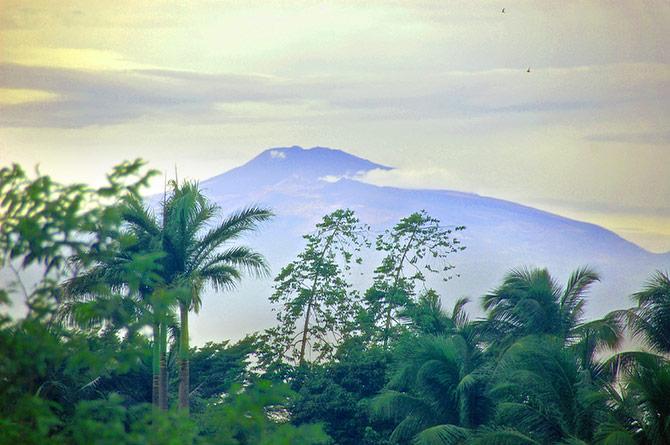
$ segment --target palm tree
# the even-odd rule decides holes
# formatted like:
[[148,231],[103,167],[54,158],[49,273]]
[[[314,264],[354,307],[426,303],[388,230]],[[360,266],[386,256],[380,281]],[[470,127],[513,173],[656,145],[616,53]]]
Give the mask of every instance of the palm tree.
[[506,275],[501,286],[483,297],[483,307],[489,313],[485,325],[490,341],[504,349],[516,340],[527,335],[547,334],[556,336],[568,342],[577,341],[579,333],[576,329],[582,321],[586,295],[591,285],[599,280],[598,274],[588,267],[582,267],[573,272],[564,288],[558,284],[546,269],[515,269]]
[[638,352],[630,363],[625,367],[621,376],[621,388],[617,390],[610,390],[610,409],[613,419],[602,426],[597,435],[598,443],[608,444],[612,443],[654,445],[666,445],[670,444],[670,383],[670,362],[652,353]]
[[579,361],[582,368],[589,373],[592,381],[598,381],[605,384],[613,381],[616,377],[615,361],[618,354],[605,361],[598,360],[599,355],[605,352],[614,351],[622,344],[624,327],[623,320],[625,311],[613,311],[602,318],[582,323],[574,327],[572,334],[573,339],[566,346],[573,351]]
[[137,213],[138,218],[129,222],[134,231],[159,240],[164,255],[160,260],[160,274],[166,286],[172,289],[184,289],[177,298],[180,323],[179,356],[180,383],[179,388],[179,407],[188,411],[189,385],[189,310],[199,311],[202,304],[201,296],[204,285],[211,284],[215,290],[234,288],[241,278],[244,271],[258,276],[268,274],[268,267],[264,257],[246,246],[229,246],[245,233],[256,230],[259,224],[272,217],[272,212],[264,208],[250,207],[232,214],[215,226],[209,227],[220,209],[205,197],[196,183],[172,181],[170,193],[161,204],[161,218],[153,218],[147,213]]
[[[84,254],[69,259],[75,269],[84,271],[63,283],[63,297],[59,309],[59,316],[72,324],[92,326],[112,323],[127,328],[129,322],[133,322],[131,332],[136,332],[147,323],[151,325],[153,334],[152,369],[152,404],[167,410],[167,373],[165,367],[166,339],[160,334],[167,331],[167,325],[170,319],[170,300],[166,300],[164,290],[158,291],[162,281],[157,269],[157,261],[161,257],[160,246],[146,232],[134,230],[132,223],[140,219],[153,220],[152,212],[136,197],[131,195],[126,198],[120,208],[121,218],[125,225],[118,238],[115,247],[105,252],[90,251],[85,259]],[[90,261],[90,266],[83,266]]]
[[[592,442],[600,426],[609,420],[609,410],[607,404],[607,393],[601,391],[601,386],[590,379],[588,374],[583,368],[574,350],[564,347],[563,340],[554,336],[527,336],[516,342],[505,351],[496,368],[494,379],[497,383],[492,387],[491,395],[496,401],[496,418],[494,424],[503,431],[486,433],[480,443],[588,444]],[[516,432],[516,440],[505,439],[511,430]]]
[[[108,255],[97,257],[94,266],[65,285],[66,293],[72,300],[78,297],[90,304],[99,304],[100,296],[94,292],[102,285],[118,290],[137,289],[130,296],[137,306],[144,309],[144,320],[150,320],[153,329],[154,345],[154,379],[153,402],[167,410],[167,335],[173,306],[179,306],[179,365],[180,371],[179,406],[188,410],[189,380],[188,351],[189,347],[188,313],[191,309],[198,311],[201,306],[201,291],[208,282],[217,290],[233,288],[245,272],[262,275],[267,273],[268,268],[264,257],[245,246],[227,246],[246,232],[255,230],[260,223],[270,218],[273,214],[267,209],[252,207],[234,213],[214,227],[208,227],[220,209],[206,199],[195,183],[186,182],[181,185],[171,181],[171,191],[160,204],[159,217],[137,197],[128,197],[121,213],[125,228],[118,250]],[[148,263],[152,266],[138,267],[138,257],[142,264]],[[146,272],[146,276],[136,277],[142,271]],[[69,312],[75,313],[75,304]]]
[[411,302],[402,310],[398,314],[401,321],[411,329],[419,334],[438,335],[446,335],[455,333],[464,328],[468,325],[468,317],[464,310],[464,306],[469,303],[469,299],[463,298],[457,300],[451,313],[443,309],[441,299],[437,293],[433,289],[429,289],[424,293],[420,295],[416,303]]
[[633,297],[637,303],[637,308],[629,313],[629,325],[634,335],[641,337],[648,346],[654,351],[663,354],[670,354],[670,278],[667,272],[656,271],[640,292],[634,293]]
[[484,357],[472,334],[472,326],[463,310],[466,299],[459,299],[450,315],[442,311],[437,296],[432,292],[421,299],[412,314],[420,329],[428,329],[439,335],[406,336],[399,344],[395,352],[396,369],[384,392],[374,399],[372,404],[373,414],[382,419],[393,421],[396,425],[391,435],[391,441],[395,443],[432,444],[466,443],[472,438],[476,428],[487,421],[492,411],[492,406],[487,395],[487,382],[483,371]]

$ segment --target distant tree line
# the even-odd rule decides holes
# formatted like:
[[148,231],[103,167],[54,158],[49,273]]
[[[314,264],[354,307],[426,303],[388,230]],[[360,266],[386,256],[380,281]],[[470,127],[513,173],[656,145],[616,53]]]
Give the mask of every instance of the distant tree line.
[[[24,316],[0,315],[0,444],[313,444],[366,445],[399,444],[670,444],[670,278],[659,270],[633,296],[634,308],[616,310],[595,321],[583,317],[589,290],[600,278],[592,268],[580,267],[561,285],[546,269],[514,268],[480,301],[485,316],[471,320],[466,311],[469,299],[456,299],[448,311],[434,284],[454,278],[457,253],[465,248],[457,237],[463,226],[446,226],[423,210],[411,214],[376,236],[347,208],[328,213],[304,239],[304,249],[276,275],[273,295],[268,296],[278,315],[275,326],[234,343],[225,340],[194,348],[189,343],[189,314],[206,308],[203,290],[230,291],[245,277],[267,277],[269,270],[263,255],[240,243],[244,235],[259,230],[273,215],[269,208],[251,207],[220,216],[220,209],[205,197],[197,183],[171,181],[156,206],[148,206],[139,195],[153,175],[140,160],[115,166],[103,188],[60,184],[41,174],[31,179],[18,165],[0,169],[0,248],[3,269],[14,276],[14,283],[0,290],[0,304],[7,305],[20,294],[27,303]],[[626,336],[641,346],[635,350],[621,350]],[[33,284],[22,278],[39,274]]]

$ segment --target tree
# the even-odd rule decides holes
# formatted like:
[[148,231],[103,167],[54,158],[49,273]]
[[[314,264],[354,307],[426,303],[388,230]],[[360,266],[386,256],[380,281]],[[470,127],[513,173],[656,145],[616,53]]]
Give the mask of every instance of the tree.
[[357,295],[344,275],[350,271],[352,260],[360,264],[361,260],[358,254],[367,243],[365,236],[368,227],[362,225],[351,210],[336,210],[317,224],[315,232],[304,236],[307,244],[296,260],[284,267],[275,280],[275,291],[269,301],[282,304],[277,316],[279,326],[268,331],[269,337],[279,350],[279,356],[284,357],[300,365],[304,365],[308,346],[318,354],[316,361],[329,357],[334,352],[334,345],[346,338],[350,333],[355,315],[358,311]]
[[[430,216],[423,210],[400,220],[398,224],[378,236],[376,242],[376,249],[385,254],[380,264],[375,271],[374,285],[366,292],[365,298],[367,305],[367,322],[373,332],[369,334],[379,337],[386,350],[389,339],[393,336],[392,329],[394,322],[398,323],[397,312],[411,303],[416,295],[418,284],[425,284],[427,274],[439,274],[441,279],[445,281],[451,279],[453,275],[444,275],[455,267],[446,260],[451,255],[465,248],[458,239],[452,237],[452,233],[464,230],[463,225],[448,229],[440,225],[440,221]],[[379,328],[382,334],[375,334]]]
[[435,290],[429,290],[419,296],[418,301],[414,304],[408,305],[399,315],[400,319],[413,331],[419,334],[438,335],[445,335],[462,333],[475,327],[469,321],[468,316],[464,309],[465,305],[470,302],[468,298],[462,298],[457,300],[451,313],[443,309],[441,299]]
[[[497,403],[495,425],[504,430],[488,434],[482,443],[560,443],[581,444],[592,443],[599,427],[610,419],[607,403],[607,395],[600,386],[591,380],[573,350],[564,347],[564,342],[561,338],[549,336],[529,336],[517,341],[505,351],[496,369],[495,378],[496,383],[491,393]],[[521,438],[514,442],[502,442],[511,429]]]
[[[79,324],[108,323],[115,318],[115,307],[125,307],[133,319],[135,326],[134,332],[145,325],[151,325],[153,334],[152,385],[152,404],[166,411],[168,407],[168,398],[166,362],[168,325],[173,322],[172,309],[176,302],[177,295],[183,289],[167,289],[160,273],[159,261],[164,255],[161,249],[158,226],[151,227],[152,231],[138,230],[138,221],[150,222],[156,220],[153,212],[139,197],[131,195],[125,198],[120,208],[122,228],[113,247],[104,252],[91,251],[79,253],[69,259],[77,272],[75,276],[65,281],[63,297],[59,311],[62,317]],[[112,297],[118,304],[109,300],[110,291]]]
[[[165,281],[166,255],[147,250],[128,227],[122,228],[123,212],[120,200],[133,190],[124,184],[142,165],[119,167],[110,176],[111,186],[97,190],[81,186],[62,186],[43,176],[32,182],[19,168],[0,170],[0,188],[6,195],[0,203],[0,254],[3,264],[16,272],[17,287],[0,289],[0,305],[9,304],[16,290],[23,291],[29,310],[25,316],[16,320],[2,312],[0,316],[0,443],[53,444],[180,444],[209,443],[208,430],[199,435],[196,423],[188,419],[184,411],[161,412],[142,402],[148,399],[152,353],[149,340],[142,334],[142,328],[151,324],[157,304],[152,296],[184,288],[184,280]],[[242,389],[231,381],[249,378],[245,362],[251,346],[248,342],[237,349],[221,345],[209,345],[196,351],[196,366],[207,389],[198,392],[213,397],[206,402],[207,421],[200,423],[205,428],[222,426],[235,431],[227,443],[289,444],[294,443],[326,443],[328,437],[315,425],[294,426],[289,423],[286,408],[292,395],[284,389],[264,391],[255,386]],[[80,285],[81,295],[87,296],[79,301],[64,300],[61,278],[73,286]],[[42,274],[33,288],[19,279],[25,268],[40,266]],[[73,309],[67,313],[76,324],[64,324],[55,309],[66,305]],[[220,252],[198,254],[217,256],[206,265],[217,264],[234,247]],[[227,240],[245,230],[239,224],[229,228]],[[213,269],[198,268],[203,284],[208,271],[215,276]],[[83,271],[79,281],[72,280],[75,269]],[[243,269],[239,259],[226,265]],[[74,256],[77,261],[66,266],[66,259]],[[237,274],[227,278],[233,281],[242,274]],[[155,236],[146,231],[148,241]]]
[[204,196],[196,183],[171,181],[169,195],[161,202],[161,215],[153,218],[147,213],[138,213],[136,220],[128,221],[132,230],[158,240],[164,255],[159,261],[161,266],[160,273],[162,280],[168,288],[183,288],[188,291],[180,293],[178,299],[180,325],[179,354],[179,407],[188,411],[189,403],[189,331],[188,318],[190,310],[199,311],[201,304],[201,293],[205,285],[210,284],[217,290],[234,288],[246,271],[257,276],[267,274],[268,269],[264,257],[246,246],[229,246],[244,234],[257,229],[259,224],[269,219],[273,213],[266,208],[252,207],[235,212],[213,227],[208,228],[220,210]]
[[572,273],[565,288],[558,284],[546,269],[515,269],[508,273],[499,287],[483,297],[483,307],[488,312],[486,328],[493,343],[504,347],[517,339],[533,334],[541,334],[554,335],[566,341],[576,340],[576,329],[583,320],[583,312],[587,293],[592,284],[599,281],[599,276],[591,268],[583,267]]
[[442,309],[439,296],[432,290],[423,295],[402,314],[410,331],[401,338],[393,352],[394,371],[390,381],[383,392],[373,400],[372,407],[376,417],[393,422],[394,427],[390,437],[393,443],[440,444],[460,443],[473,438],[477,428],[491,417],[492,405],[487,395],[488,381],[486,358],[478,341],[476,325],[470,322],[464,307],[468,300],[459,298],[450,312]]
[[[19,166],[0,169],[0,254],[3,266],[15,272],[17,286],[29,309],[24,318],[13,320],[5,315],[0,316],[0,430],[0,443],[48,443],[72,414],[82,399],[95,395],[100,377],[116,372],[125,372],[141,359],[144,347],[141,337],[131,337],[122,342],[111,329],[98,332],[67,330],[56,317],[54,309],[61,298],[60,280],[68,277],[72,270],[65,267],[67,257],[93,252],[100,254],[114,250],[119,231],[121,202],[125,197],[137,195],[152,174],[142,172],[143,164],[140,160],[119,165],[107,176],[108,185],[95,189],[81,184],[63,185],[44,175],[31,180]],[[118,326],[124,325],[130,333],[134,327],[125,316],[125,307],[111,295],[108,300],[116,312],[115,321]],[[33,286],[25,285],[20,274],[28,268],[38,269],[41,274]],[[12,288],[0,289],[0,304],[9,304]]]
[[259,381],[245,388],[234,386],[224,400],[210,404],[198,420],[202,427],[202,435],[211,443],[226,445],[290,445],[294,444],[315,445],[325,445],[331,442],[320,425],[310,424],[295,426],[288,422],[288,413],[286,408],[294,394],[286,385],[277,385],[267,381]]
[[[0,169],[0,231],[0,241],[1,265],[14,271],[30,311],[35,310],[44,302],[44,296],[54,296],[54,287],[64,275],[64,264],[69,256],[90,251],[103,252],[113,246],[117,237],[120,220],[119,209],[122,199],[137,194],[142,187],[146,186],[154,171],[143,173],[144,161],[137,160],[117,165],[107,177],[108,184],[97,189],[81,184],[64,185],[53,181],[49,176],[40,176],[31,181],[20,166],[14,165]],[[18,269],[25,269],[32,266],[37,266],[42,273],[33,293],[29,292],[22,283]]]
[[213,399],[224,396],[233,385],[250,381],[252,376],[248,369],[250,356],[254,351],[254,338],[247,337],[232,345],[227,341],[217,343],[209,342],[201,347],[191,349],[190,359],[192,394],[203,400]]
[[670,444],[670,407],[668,396],[670,392],[670,364],[667,357],[670,350],[670,280],[667,274],[657,270],[641,291],[632,295],[637,304],[636,308],[617,312],[619,319],[626,321],[628,327],[634,336],[641,339],[649,349],[645,351],[626,351],[618,353],[602,364],[602,368],[612,375],[614,383],[619,385],[609,391],[611,408],[615,419],[605,424],[599,433],[599,440],[603,443],[615,443],[648,444]]
[[634,335],[639,337],[654,351],[664,354],[670,354],[670,278],[667,273],[656,271],[643,289],[632,296],[637,301],[637,308],[630,312],[629,323]]
[[619,390],[610,389],[610,409],[613,415],[613,419],[603,425],[598,432],[597,437],[600,443],[606,444],[610,443],[664,445],[670,444],[670,400],[668,396],[670,392],[670,363],[654,354],[644,353],[638,353],[632,363],[625,368],[620,378],[621,385]]
[[334,359],[328,362],[300,368],[301,373],[290,382],[297,395],[289,407],[292,423],[299,425],[314,423],[321,423],[333,442],[339,445],[379,445],[386,444],[386,425],[375,425],[370,416],[369,406],[371,401],[382,389],[387,380],[388,361],[384,352],[378,347],[366,348],[354,337],[338,347]]
[[488,386],[485,376],[481,369],[484,363],[484,356],[478,348],[472,348],[464,338],[459,335],[443,336],[421,335],[405,337],[400,341],[394,355],[396,368],[386,389],[374,399],[372,405],[373,413],[379,418],[393,421],[395,426],[390,437],[392,443],[439,444],[457,443],[471,437],[478,426],[484,424],[491,415],[492,405],[487,396]]
[[622,344],[624,327],[622,311],[613,311],[602,318],[581,323],[573,329],[572,338],[567,347],[573,351],[580,362],[581,367],[589,373],[592,381],[600,381],[604,383],[611,383],[616,377],[616,369],[612,368],[612,360],[616,360],[616,354],[613,358],[603,361],[601,355],[606,352],[614,351]]

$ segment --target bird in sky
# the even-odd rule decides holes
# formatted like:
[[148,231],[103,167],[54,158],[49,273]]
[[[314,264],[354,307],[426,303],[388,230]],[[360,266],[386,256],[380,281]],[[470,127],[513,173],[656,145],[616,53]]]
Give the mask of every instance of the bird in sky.
[[531,72],[531,70],[529,66],[526,72],[529,73]]
[[504,13],[505,13],[505,7],[504,9],[503,7],[501,12]]

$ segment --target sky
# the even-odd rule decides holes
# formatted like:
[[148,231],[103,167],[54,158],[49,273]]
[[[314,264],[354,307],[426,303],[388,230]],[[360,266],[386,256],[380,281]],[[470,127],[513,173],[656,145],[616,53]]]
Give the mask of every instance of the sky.
[[0,166],[17,162],[62,180],[99,183],[111,166],[124,159],[143,158],[155,169],[202,180],[244,163],[268,147],[299,145],[337,148],[398,169],[372,172],[363,179],[376,184],[455,189],[511,200],[603,226],[654,252],[670,251],[670,2],[663,0],[611,1],[474,1],[206,1],[68,1],[0,0]]

